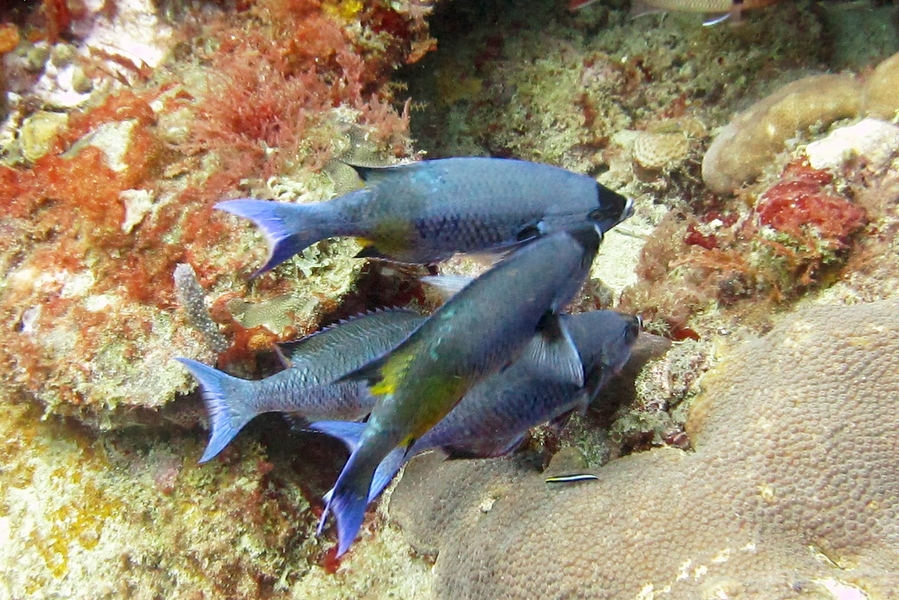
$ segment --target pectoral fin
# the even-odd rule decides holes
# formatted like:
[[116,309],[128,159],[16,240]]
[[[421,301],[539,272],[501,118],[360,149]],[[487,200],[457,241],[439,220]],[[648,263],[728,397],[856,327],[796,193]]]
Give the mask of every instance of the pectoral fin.
[[537,222],[530,223],[523,227],[517,234],[516,238],[518,242],[524,242],[533,240],[545,234],[546,232],[546,225],[541,221],[535,221]]
[[472,277],[460,275],[434,275],[432,276],[424,276],[420,278],[421,282],[431,287],[437,291],[444,302],[449,300],[474,280]]
[[580,387],[584,385],[584,372],[582,363],[564,319],[555,313],[548,313],[541,324],[540,330],[529,344],[524,353],[524,357],[548,376],[566,383],[573,383]]

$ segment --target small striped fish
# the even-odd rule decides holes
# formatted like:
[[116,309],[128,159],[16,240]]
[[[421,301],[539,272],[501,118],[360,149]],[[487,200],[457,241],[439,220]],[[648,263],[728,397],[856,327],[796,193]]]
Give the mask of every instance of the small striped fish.
[[544,480],[547,484],[558,484],[573,483],[599,480],[596,475],[584,473],[572,474],[548,477]]

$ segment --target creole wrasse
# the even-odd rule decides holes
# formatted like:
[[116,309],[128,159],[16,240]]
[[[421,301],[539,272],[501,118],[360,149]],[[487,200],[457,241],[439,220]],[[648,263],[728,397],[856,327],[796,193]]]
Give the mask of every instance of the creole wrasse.
[[583,368],[564,321],[557,316],[583,283],[601,240],[596,226],[584,226],[549,234],[522,247],[462,289],[394,350],[343,379],[365,379],[377,401],[356,445],[343,469],[326,504],[319,530],[332,512],[337,517],[338,557],[347,551],[361,526],[375,470],[384,458],[398,446],[404,453],[446,415],[476,383],[526,354],[548,373],[581,387],[584,381]]
[[548,165],[516,160],[476,157],[461,157],[418,162],[387,167],[355,167],[366,186],[326,202],[302,204],[243,199],[220,202],[215,207],[250,220],[260,228],[268,243],[270,256],[256,274],[268,271],[310,245],[328,237],[353,236],[360,238],[366,246],[359,256],[386,258],[405,263],[434,263],[458,253],[503,252],[537,236],[571,227],[588,220],[596,224],[603,234],[632,213],[631,201],[597,183],[593,178]]
[[[393,449],[377,468],[369,493],[369,501],[375,499],[389,483],[405,462],[413,456],[439,447],[451,457],[493,457],[505,455],[518,447],[531,427],[558,419],[574,410],[583,411],[610,379],[618,373],[630,356],[631,349],[639,334],[640,324],[639,318],[605,310],[563,316],[582,363],[586,380],[583,386],[553,377],[527,357],[522,357],[508,368],[481,381],[445,417],[413,444],[408,452],[401,448]],[[358,444],[365,424],[341,421],[324,421],[311,424],[310,428],[340,438],[352,451]]]
[[200,383],[210,425],[210,440],[199,462],[205,462],[215,457],[251,419],[264,412],[290,412],[310,421],[325,419],[361,420],[370,411],[374,402],[366,391],[364,381],[335,381],[393,349],[427,318],[409,310],[388,310],[364,315],[337,324],[298,341],[280,344],[279,348],[290,364],[289,368],[261,380],[246,380],[238,378],[193,360],[177,358]]

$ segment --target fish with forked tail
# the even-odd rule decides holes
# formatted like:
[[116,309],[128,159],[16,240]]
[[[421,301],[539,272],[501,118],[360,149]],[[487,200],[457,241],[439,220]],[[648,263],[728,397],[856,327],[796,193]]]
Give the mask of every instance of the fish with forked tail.
[[[505,455],[517,447],[531,428],[546,422],[555,420],[574,410],[584,411],[596,395],[627,361],[640,329],[640,319],[612,311],[602,310],[563,317],[582,362],[585,375],[584,387],[548,376],[527,357],[523,357],[506,369],[487,378],[471,389],[452,411],[419,439],[406,453],[399,447],[390,452],[377,468],[369,493],[369,503],[379,495],[406,461],[413,456],[440,447],[452,457],[493,457]],[[325,421],[311,424],[309,428],[340,438],[352,451],[358,444],[364,424],[344,421]]]
[[535,237],[590,221],[603,233],[632,214],[632,202],[597,183],[593,178],[548,165],[516,160],[479,157],[461,157],[418,162],[387,167],[355,167],[367,186],[326,202],[298,204],[248,199],[231,200],[218,203],[215,208],[252,220],[261,230],[269,245],[269,258],[256,274],[266,272],[312,244],[328,237],[356,236],[366,245],[360,256],[385,258],[405,263],[434,263],[458,253],[505,252]]
[[350,381],[335,383],[337,379],[355,370],[392,349],[425,321],[426,317],[409,310],[386,310],[360,316],[337,324],[298,341],[280,344],[279,348],[290,363],[290,367],[263,380],[246,380],[238,378],[193,360],[177,358],[200,383],[210,425],[210,440],[199,462],[203,463],[215,457],[251,419],[264,412],[291,412],[307,420],[332,419],[360,419],[367,415],[375,401],[366,393],[364,382]]
[[572,298],[586,277],[601,240],[597,227],[584,226],[550,234],[527,244],[479,277],[438,309],[423,325],[391,352],[343,379],[365,379],[377,401],[352,453],[339,476],[321,518],[320,530],[332,512],[337,518],[338,557],[347,551],[361,527],[374,473],[381,461],[397,446],[405,452],[449,412],[477,382],[516,360],[521,355],[530,356],[546,373],[581,386],[584,380],[583,368],[564,321],[557,314]]

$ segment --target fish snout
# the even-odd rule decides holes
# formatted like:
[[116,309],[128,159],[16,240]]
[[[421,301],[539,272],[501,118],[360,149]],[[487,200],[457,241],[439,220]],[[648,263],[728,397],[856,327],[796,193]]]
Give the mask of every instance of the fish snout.
[[633,201],[597,183],[599,190],[599,207],[593,210],[589,213],[588,218],[599,225],[603,233],[611,229],[616,225],[632,216],[634,212]]

